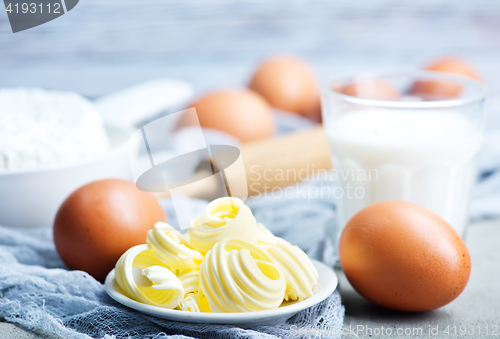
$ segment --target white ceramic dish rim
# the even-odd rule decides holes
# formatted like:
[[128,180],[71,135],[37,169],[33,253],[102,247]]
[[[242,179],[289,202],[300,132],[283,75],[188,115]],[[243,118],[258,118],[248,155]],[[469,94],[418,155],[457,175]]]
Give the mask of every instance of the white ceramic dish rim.
[[270,318],[292,316],[303,310],[320,303],[333,293],[337,287],[338,283],[338,279],[334,271],[326,265],[313,259],[311,261],[317,269],[319,274],[318,286],[322,286],[321,290],[306,300],[270,310],[239,313],[197,313],[163,308],[151,305],[144,304],[131,299],[117,291],[113,285],[115,279],[114,268],[107,276],[105,282],[105,289],[109,296],[116,301],[128,307],[147,314],[174,321],[222,324],[238,324],[249,323]]

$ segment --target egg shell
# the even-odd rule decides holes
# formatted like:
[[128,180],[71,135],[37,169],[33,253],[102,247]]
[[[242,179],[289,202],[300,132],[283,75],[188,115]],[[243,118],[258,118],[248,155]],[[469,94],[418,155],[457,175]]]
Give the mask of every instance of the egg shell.
[[321,118],[321,112],[319,90],[316,77],[313,70],[307,62],[302,59],[295,56],[287,55],[281,55],[268,58],[261,63],[255,72],[250,82],[249,87],[259,93],[274,107],[289,112],[294,112],[319,122]]
[[383,201],[371,205],[361,210],[349,220],[341,235],[339,245],[339,255],[342,268],[354,289],[365,298],[381,306],[395,310],[416,312],[432,310],[448,304],[462,292],[468,281],[471,268],[470,257],[465,243],[449,224],[432,212],[416,204],[400,201]]
[[55,244],[58,254],[69,269],[86,271],[98,280],[102,282],[115,265],[116,262],[125,251],[134,246],[145,243],[148,230],[153,227],[156,222],[166,220],[164,212],[156,199],[152,194],[138,190],[132,182],[114,179],[107,179],[90,183],[81,187],[72,193],[63,203],[59,209],[55,219],[53,231]]
[[[363,80],[365,81],[354,82],[340,87],[340,91],[342,93],[351,96],[367,99],[377,100],[396,101],[401,98],[401,93],[393,86],[389,83],[379,80]],[[337,87],[331,88],[335,91],[339,91]]]
[[[415,82],[411,90],[412,95],[413,94],[419,95],[428,100],[440,100],[458,97],[462,91],[462,86],[456,82],[443,80],[433,80],[431,81],[419,81]],[[471,64],[464,60],[454,57],[445,57],[436,60],[426,67],[426,70],[453,74],[462,76],[481,81],[482,80],[478,73]]]
[[472,79],[481,81],[482,79],[478,73],[470,63],[462,59],[455,57],[444,57],[435,61],[425,68],[426,70],[450,73],[467,77]]
[[[244,142],[268,138],[274,134],[276,127],[272,109],[262,96],[251,90],[245,89],[235,89],[231,90],[221,90],[212,92],[205,95],[187,107],[195,107],[201,127],[216,129],[230,134]],[[182,118],[178,125],[179,128],[196,123]]]

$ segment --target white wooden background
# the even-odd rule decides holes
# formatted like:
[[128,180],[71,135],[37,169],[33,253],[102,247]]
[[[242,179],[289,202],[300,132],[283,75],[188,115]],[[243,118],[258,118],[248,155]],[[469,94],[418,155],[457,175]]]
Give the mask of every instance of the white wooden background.
[[459,54],[473,61],[493,86],[494,97],[499,97],[500,81],[500,0],[276,0],[242,1],[220,0],[140,0],[80,0],[79,4],[69,13],[51,22],[28,31],[12,34],[4,11],[0,11],[0,86],[34,85],[75,90],[92,98],[158,76],[173,76],[190,80],[200,91],[210,88],[245,84],[255,63],[262,57],[274,52],[295,52],[311,60],[323,81],[342,74],[358,71],[416,67],[437,55],[446,54]]

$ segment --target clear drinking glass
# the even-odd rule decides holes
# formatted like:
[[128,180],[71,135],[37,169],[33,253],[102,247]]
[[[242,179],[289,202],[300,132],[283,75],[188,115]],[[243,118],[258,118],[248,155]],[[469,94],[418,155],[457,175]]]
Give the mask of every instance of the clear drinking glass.
[[476,180],[476,160],[481,144],[485,120],[483,105],[488,90],[485,84],[467,78],[436,72],[417,71],[380,74],[367,74],[344,77],[336,80],[323,92],[322,99],[323,124],[328,139],[336,185],[334,195],[337,201],[337,229],[335,243],[348,220],[363,207],[382,200],[403,200],[419,204],[438,214],[463,236],[468,219],[468,212],[471,192]]

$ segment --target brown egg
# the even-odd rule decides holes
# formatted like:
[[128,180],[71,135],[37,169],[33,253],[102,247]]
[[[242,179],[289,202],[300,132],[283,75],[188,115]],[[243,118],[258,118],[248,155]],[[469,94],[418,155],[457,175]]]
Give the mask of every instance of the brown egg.
[[339,245],[339,254],[341,266],[354,289],[368,300],[387,308],[412,312],[433,310],[447,304],[456,298],[463,290],[468,282],[471,266],[469,254],[464,242],[451,226],[438,216],[425,208],[412,203],[399,201],[383,201],[371,205],[363,209],[351,218],[342,232]]
[[335,91],[338,91],[344,94],[351,96],[367,99],[380,100],[392,101],[396,101],[400,99],[401,94],[395,87],[388,83],[380,80],[366,80],[348,84],[340,88],[340,91],[338,90],[337,86],[331,88]]
[[[419,95],[428,100],[437,100],[457,97],[461,94],[462,86],[456,82],[443,80],[437,81],[436,79],[432,81],[417,81],[413,86],[410,93]],[[468,77],[475,80],[482,80],[481,78],[472,65],[464,60],[454,57],[444,57],[435,61],[425,68],[426,70],[453,74]]]
[[[267,138],[271,137],[275,131],[275,123],[272,109],[262,96],[251,90],[245,89],[237,89],[233,90],[222,90],[210,93],[204,96],[187,107],[195,107],[199,120],[200,125],[205,128],[213,128],[230,134],[244,142]],[[179,127],[193,124],[193,122],[180,118]]]
[[272,57],[264,61],[255,72],[250,82],[249,87],[262,95],[272,106],[285,111],[298,113],[313,120],[320,121],[321,117],[321,108],[319,104],[319,90],[316,78],[312,69],[307,62],[297,57],[287,55]]
[[113,268],[116,262],[124,252],[133,246],[145,243],[148,230],[153,227],[156,222],[166,220],[164,213],[155,197],[149,193],[138,190],[132,182],[113,179],[107,179],[93,182],[83,186],[72,193],[63,203],[59,209],[54,222],[54,242],[59,255],[69,269],[86,271],[102,283],[106,276]]

